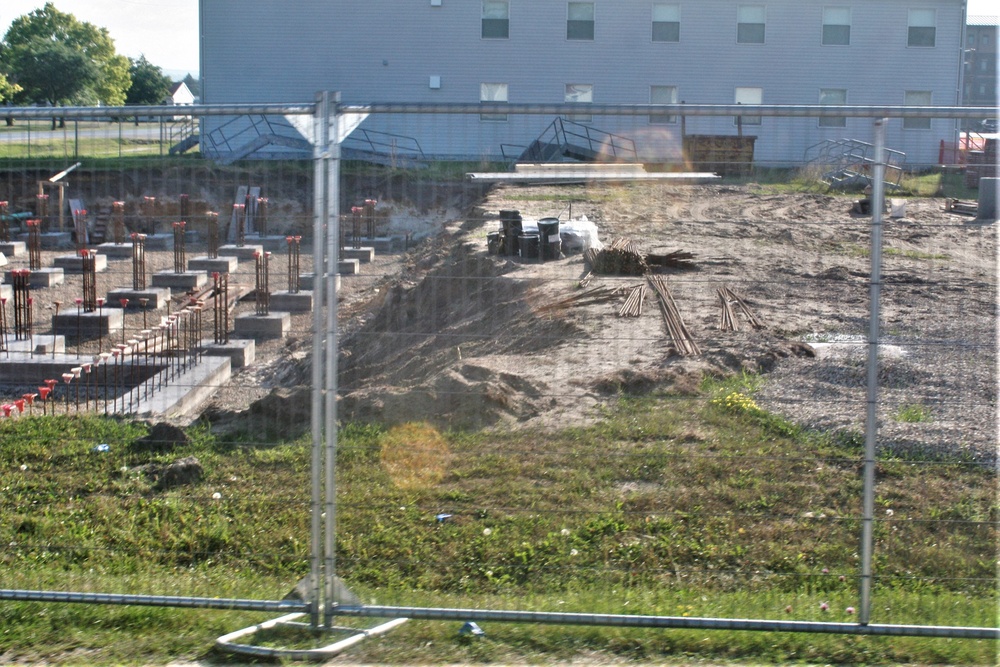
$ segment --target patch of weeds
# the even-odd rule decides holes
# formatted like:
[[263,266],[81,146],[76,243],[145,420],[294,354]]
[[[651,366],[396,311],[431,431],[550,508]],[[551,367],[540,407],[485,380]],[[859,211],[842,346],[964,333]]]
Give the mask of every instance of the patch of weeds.
[[883,253],[888,256],[897,256],[910,259],[929,260],[947,260],[951,259],[949,255],[940,253],[932,253],[907,249],[902,249],[891,247],[885,247]]
[[931,410],[927,406],[916,403],[900,405],[894,416],[896,421],[904,423],[924,423],[933,421]]

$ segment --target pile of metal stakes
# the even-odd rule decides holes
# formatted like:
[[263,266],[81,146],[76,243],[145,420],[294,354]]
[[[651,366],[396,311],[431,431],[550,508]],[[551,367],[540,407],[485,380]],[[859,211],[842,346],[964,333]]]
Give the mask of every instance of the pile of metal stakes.
[[753,329],[761,329],[765,327],[763,323],[750,308],[743,298],[733,291],[727,285],[717,289],[717,294],[720,300],[722,310],[719,328],[723,331],[740,331],[740,325],[736,314],[741,313]]
[[681,356],[698,355],[702,352],[688,330],[681,317],[674,301],[667,287],[665,279],[659,276],[647,276],[648,280],[659,297],[658,301],[665,325],[676,349]]
[[610,245],[600,250],[588,249],[584,255],[584,260],[592,269],[594,273],[608,275],[644,275],[649,269],[646,259],[631,240],[623,238],[616,238]]

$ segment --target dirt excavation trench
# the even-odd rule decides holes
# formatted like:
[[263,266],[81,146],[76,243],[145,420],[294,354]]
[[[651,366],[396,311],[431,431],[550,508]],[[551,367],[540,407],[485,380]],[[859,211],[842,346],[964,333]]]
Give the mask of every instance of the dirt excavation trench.
[[[620,395],[657,392],[696,393],[705,374],[762,373],[765,380],[755,399],[762,407],[814,428],[862,431],[865,411],[865,338],[868,326],[871,218],[851,213],[852,197],[812,192],[776,193],[756,185],[603,184],[496,187],[473,207],[432,209],[420,215],[393,214],[390,232],[424,238],[408,252],[382,257],[361,276],[343,278],[339,417],[393,423],[420,420],[451,428],[554,428],[591,423]],[[963,455],[986,463],[996,456],[996,226],[944,211],[944,199],[912,199],[901,218],[886,217],[880,386],[880,439],[884,447]],[[526,221],[549,216],[590,220],[604,245],[628,238],[642,254],[693,253],[689,267],[650,269],[664,280],[701,354],[682,354],[669,335],[652,289],[647,290],[640,317],[620,317],[619,311],[634,286],[649,285],[645,276],[593,275],[581,252],[544,262],[489,253],[488,234],[500,228],[500,210],[518,210]],[[255,384],[259,391],[224,392],[208,412],[223,422],[271,390],[273,395],[249,408],[260,414],[283,412],[307,390],[309,341],[302,338],[263,348],[258,369],[233,385]],[[720,331],[722,308],[717,290],[726,286],[743,299],[765,327]],[[922,406],[929,418],[916,421],[898,417],[907,406]],[[596,290],[607,298],[573,300]]]

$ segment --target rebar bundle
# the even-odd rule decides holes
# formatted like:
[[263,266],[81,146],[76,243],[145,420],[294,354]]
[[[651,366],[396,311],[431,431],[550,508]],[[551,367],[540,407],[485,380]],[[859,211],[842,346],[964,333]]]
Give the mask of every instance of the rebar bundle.
[[236,243],[237,247],[244,247],[245,243],[246,206],[246,204],[237,203],[232,206],[234,206],[234,216],[237,222],[236,239]]
[[265,316],[269,314],[269,265],[270,252],[256,252],[254,256],[256,261],[256,289],[255,294],[256,314],[259,316]]
[[618,312],[618,316],[623,317],[641,317],[643,305],[646,296],[647,290],[645,285],[641,284],[632,288],[627,299]]
[[185,239],[186,223],[182,221],[172,223],[173,233],[173,264],[175,273],[183,273],[186,269],[186,243]]
[[268,230],[267,210],[268,206],[268,199],[265,197],[258,197],[256,201],[257,203],[257,209],[255,218],[259,237],[263,238],[267,236]]
[[288,293],[299,293],[300,269],[300,250],[301,236],[289,236],[285,238],[288,245]]
[[740,327],[737,316],[737,312],[742,314],[753,329],[761,329],[765,327],[763,323],[746,303],[744,299],[727,286],[716,289],[721,305],[720,331],[738,331]]
[[364,214],[364,207],[359,206],[355,206],[351,208],[352,218],[351,239],[352,247],[356,249],[361,247],[361,231]]
[[[114,243],[119,245],[124,243],[125,233],[125,203],[122,201],[115,201],[112,205],[112,234]],[[144,213],[147,206],[144,199]]]
[[80,251],[82,276],[82,301],[84,312],[92,312],[97,308],[96,283],[96,250],[85,250]]
[[179,195],[179,219],[185,223],[189,221],[189,197],[186,193]]
[[656,254],[650,253],[646,255],[646,260],[649,265],[662,267],[682,269],[695,269],[693,261],[696,255],[690,252],[681,250],[676,250],[666,254]]
[[208,257],[214,259],[218,259],[219,241],[218,212],[210,212],[206,213],[206,221],[208,249]]
[[[142,213],[144,220],[144,228],[152,230],[155,229],[156,223],[155,219],[156,207],[156,198],[151,196],[143,196]],[[118,240],[117,235],[115,243],[121,244],[124,240],[124,226],[121,233],[122,239]]]
[[24,269],[11,271],[13,283],[14,307],[14,334],[17,341],[30,339],[32,334],[32,298],[30,294],[30,270]]
[[145,244],[146,234],[131,233],[132,245],[132,276],[133,290],[139,291],[146,289],[145,252]]
[[702,352],[688,330],[681,317],[674,300],[667,286],[665,279],[659,276],[648,276],[647,278],[659,297],[658,301],[665,325],[669,334],[678,353],[684,356],[689,355],[698,355]]
[[0,201],[0,243],[6,243],[10,242],[10,236],[8,212],[8,208],[9,206],[8,201]]
[[610,245],[600,250],[589,249],[585,252],[584,259],[590,266],[594,273],[608,275],[644,275],[649,269],[646,260],[632,241],[624,238],[616,238]]
[[364,202],[364,214],[367,224],[367,239],[374,239],[376,236],[376,221],[375,208],[377,204],[377,200],[373,199],[366,199]]
[[33,271],[41,270],[41,229],[42,219],[29,219],[26,223],[28,230],[28,239],[29,269]]
[[229,328],[228,287],[228,274],[216,272],[212,274],[214,283],[212,292],[213,300],[214,324],[214,342],[217,344],[224,344],[229,342],[228,332]]

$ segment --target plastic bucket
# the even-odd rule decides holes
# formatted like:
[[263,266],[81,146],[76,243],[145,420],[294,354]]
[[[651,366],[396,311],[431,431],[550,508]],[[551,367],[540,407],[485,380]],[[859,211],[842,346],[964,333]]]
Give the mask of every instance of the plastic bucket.
[[524,260],[537,260],[539,257],[539,238],[538,234],[523,234],[519,236],[520,257]]
[[538,221],[539,242],[541,250],[541,257],[543,260],[548,259],[558,259],[561,251],[561,241],[559,229],[559,218],[543,218]]

